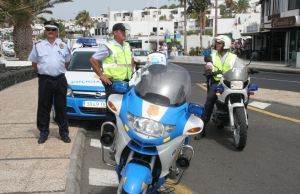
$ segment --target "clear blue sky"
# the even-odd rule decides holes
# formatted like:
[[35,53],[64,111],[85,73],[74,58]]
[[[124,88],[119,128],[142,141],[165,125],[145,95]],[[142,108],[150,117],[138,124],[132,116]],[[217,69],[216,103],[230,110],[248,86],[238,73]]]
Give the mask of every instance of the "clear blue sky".
[[[62,19],[74,19],[78,12],[85,10],[89,11],[91,16],[96,16],[108,12],[108,10],[115,11],[141,9],[145,7],[152,6],[156,7],[156,3],[158,2],[158,6],[176,4],[180,2],[179,0],[73,0],[73,2],[58,4],[52,9],[53,13],[52,15],[43,15],[47,18]],[[220,2],[224,2],[224,0],[217,0]]]

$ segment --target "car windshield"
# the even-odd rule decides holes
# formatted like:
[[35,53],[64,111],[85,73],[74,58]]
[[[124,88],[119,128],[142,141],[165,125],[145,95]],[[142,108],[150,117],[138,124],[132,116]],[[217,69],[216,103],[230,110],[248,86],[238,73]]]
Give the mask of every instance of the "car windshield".
[[145,100],[150,102],[156,104],[164,106],[179,106],[185,103],[191,92],[191,79],[189,73],[184,68],[174,64],[168,64],[167,66],[163,65],[152,65],[144,69],[141,76],[141,80],[136,86],[135,90],[138,96],[139,96]]
[[70,64],[68,68],[69,71],[92,71],[92,67],[90,63],[90,60],[91,56],[96,52],[92,51],[81,51],[79,52],[74,52],[72,56]]
[[140,50],[138,51],[134,51],[134,56],[148,56],[149,52],[147,51]]

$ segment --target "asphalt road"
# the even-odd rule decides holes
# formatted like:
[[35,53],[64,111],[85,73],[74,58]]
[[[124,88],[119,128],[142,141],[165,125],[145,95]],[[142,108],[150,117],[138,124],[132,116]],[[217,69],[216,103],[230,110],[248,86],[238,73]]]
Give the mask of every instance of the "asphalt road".
[[[254,84],[258,85],[259,88],[263,88],[277,90],[284,90],[289,91],[300,92],[300,74],[290,74],[282,73],[268,72],[264,72],[260,71],[259,73],[251,75],[251,82]],[[191,65],[187,64],[189,65],[180,65],[182,66],[189,70],[190,74],[191,74],[192,80],[193,83],[198,82],[205,82],[206,79],[203,74],[204,74],[204,65]]]
[[[213,124],[209,124],[206,137],[198,141],[192,140],[191,144],[195,147],[195,156],[191,163],[190,167],[185,173],[181,183],[181,188],[180,192],[174,192],[176,193],[266,193],[300,193],[300,128],[298,123],[280,119],[251,110],[248,110],[249,122],[248,139],[246,148],[241,152],[236,151],[232,145],[231,133],[227,129],[219,130]],[[104,165],[101,160],[101,150],[91,144],[99,139],[100,122],[87,122],[82,126],[88,130],[84,154],[84,158],[82,172],[81,193],[99,194],[113,193],[117,190],[113,185],[107,186],[107,180],[112,180],[113,169]],[[197,102],[201,104],[205,102],[206,93],[199,87],[195,84],[201,82],[202,73],[197,71],[195,66],[187,67],[191,73],[193,85],[192,88],[192,95],[189,101]],[[275,113],[300,119],[300,112],[299,108],[274,103],[265,109]],[[270,82],[266,86],[279,85],[272,83],[269,79],[264,82]],[[277,77],[283,80],[293,80],[293,78]],[[99,172],[100,176],[95,176],[95,172]],[[103,174],[104,170],[108,174]],[[182,187],[186,190],[183,192]]]

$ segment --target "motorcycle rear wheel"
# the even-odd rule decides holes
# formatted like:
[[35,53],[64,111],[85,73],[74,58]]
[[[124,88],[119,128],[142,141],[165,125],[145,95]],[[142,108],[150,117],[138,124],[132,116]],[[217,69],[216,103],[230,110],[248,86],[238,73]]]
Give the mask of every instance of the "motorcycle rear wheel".
[[245,148],[247,139],[247,129],[246,118],[244,110],[244,107],[236,107],[238,108],[234,108],[233,112],[234,120],[234,124],[233,137],[234,145],[237,150],[241,151]]

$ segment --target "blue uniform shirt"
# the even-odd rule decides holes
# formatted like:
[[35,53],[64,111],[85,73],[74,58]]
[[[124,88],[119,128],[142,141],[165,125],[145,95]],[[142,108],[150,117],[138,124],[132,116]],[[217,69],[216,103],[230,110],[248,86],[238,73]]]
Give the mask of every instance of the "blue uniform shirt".
[[28,60],[32,62],[37,64],[38,73],[42,75],[57,76],[63,73],[65,73],[66,69],[65,67],[65,63],[70,61],[71,57],[70,52],[66,44],[60,39],[56,39],[54,43],[52,44],[49,43],[48,40],[44,40],[35,44],[29,56]]

